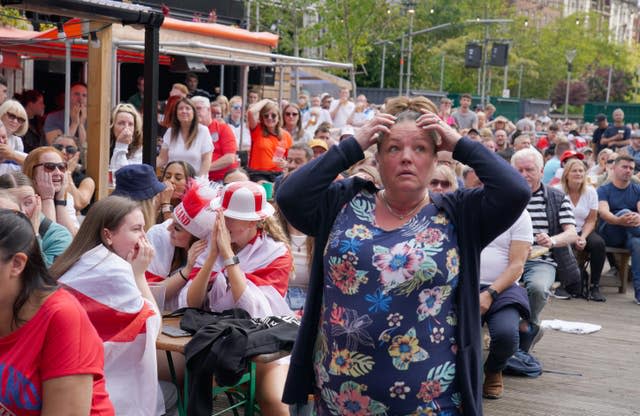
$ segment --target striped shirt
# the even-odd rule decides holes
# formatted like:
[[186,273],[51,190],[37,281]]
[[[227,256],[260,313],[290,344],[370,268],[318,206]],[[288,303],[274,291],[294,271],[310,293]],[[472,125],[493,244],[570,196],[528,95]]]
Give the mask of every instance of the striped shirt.
[[[544,195],[543,187],[541,186],[538,191],[534,192],[527,206],[527,210],[531,217],[534,236],[534,242],[536,234],[544,233],[549,234],[549,224],[546,211],[546,202]],[[572,207],[569,199],[565,194],[559,212],[559,223],[561,227],[564,225],[575,225],[575,220]],[[555,265],[556,264],[550,252],[534,260],[547,262]]]

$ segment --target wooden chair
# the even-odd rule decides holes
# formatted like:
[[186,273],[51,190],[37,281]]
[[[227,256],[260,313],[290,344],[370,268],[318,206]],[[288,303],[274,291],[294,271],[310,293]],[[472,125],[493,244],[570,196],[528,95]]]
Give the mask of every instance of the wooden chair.
[[614,256],[618,273],[618,279],[616,279],[612,282],[601,282],[600,286],[614,287],[618,287],[618,291],[622,294],[626,293],[630,270],[629,264],[631,252],[625,248],[607,247],[606,248],[606,253]]

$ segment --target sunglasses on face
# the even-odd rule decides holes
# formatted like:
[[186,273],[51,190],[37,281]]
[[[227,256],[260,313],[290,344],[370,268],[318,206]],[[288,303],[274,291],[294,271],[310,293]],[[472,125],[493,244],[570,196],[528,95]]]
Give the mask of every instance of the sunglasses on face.
[[448,188],[452,185],[451,184],[448,180],[443,180],[433,179],[430,181],[430,185],[431,187],[435,187],[439,186],[442,188]]
[[15,114],[8,112],[7,111],[6,116],[12,121],[17,121],[21,124],[23,124],[27,121],[25,119]]
[[61,151],[63,151],[68,154],[71,155],[75,154],[77,152],[77,148],[75,146],[71,145],[66,146],[59,144],[54,144],[53,147],[58,150]]
[[239,110],[243,107],[240,105],[233,105],[231,108],[234,110]]
[[65,162],[60,163],[46,162],[47,163],[42,163],[34,165],[34,169],[40,166],[43,166],[44,170],[48,172],[54,172],[56,168],[62,173],[66,172],[67,168],[67,163]]
[[615,159],[610,159],[612,160],[607,160],[606,164],[607,162],[607,164],[611,164],[615,163]]
[[298,113],[296,112],[284,112],[285,116],[294,117],[298,116]]
[[276,120],[278,117],[278,115],[274,113],[270,113],[268,114],[264,114],[263,117],[265,119],[271,119]]

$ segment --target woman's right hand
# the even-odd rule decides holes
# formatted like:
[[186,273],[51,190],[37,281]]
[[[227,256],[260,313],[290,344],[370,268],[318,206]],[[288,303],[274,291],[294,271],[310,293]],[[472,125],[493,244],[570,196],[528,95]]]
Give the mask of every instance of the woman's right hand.
[[33,198],[33,203],[26,209],[23,208],[24,213],[29,219],[32,224],[36,236],[39,232],[40,220],[40,216],[42,209],[42,204],[40,196],[36,194]]
[[187,268],[193,268],[197,259],[200,255],[206,249],[207,245],[207,240],[199,240],[192,244],[188,251],[187,256]]
[[165,190],[161,191],[159,198],[160,204],[170,204],[175,189],[173,184],[168,180],[163,181],[163,182],[166,186]]
[[122,130],[116,139],[117,143],[123,143],[128,145],[132,143],[133,137],[133,131],[128,128],[123,128]]
[[388,134],[392,125],[395,123],[396,117],[392,115],[383,113],[380,113],[375,116],[358,130],[355,135],[356,140],[364,152],[366,150],[375,143],[379,135],[384,134]]
[[154,248],[147,239],[146,236],[141,236],[136,246],[128,255],[126,259],[132,266],[134,277],[144,277],[145,272],[152,260],[155,253]]
[[49,199],[53,200],[55,195],[55,190],[52,179],[52,174],[47,172],[43,168],[36,173],[35,179],[35,183],[37,188],[38,193],[43,200]]

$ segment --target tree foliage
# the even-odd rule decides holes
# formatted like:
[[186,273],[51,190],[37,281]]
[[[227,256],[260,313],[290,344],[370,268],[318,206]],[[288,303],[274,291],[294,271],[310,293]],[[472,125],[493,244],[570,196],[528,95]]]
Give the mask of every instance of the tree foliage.
[[[580,106],[586,103],[589,97],[588,87],[586,83],[582,81],[572,81],[569,85],[569,104],[575,106]],[[564,105],[566,97],[566,87],[567,83],[566,80],[564,80],[557,82],[551,94],[551,102],[557,106]]]

